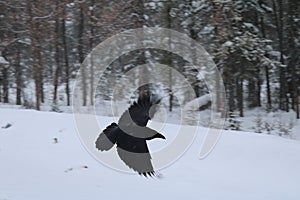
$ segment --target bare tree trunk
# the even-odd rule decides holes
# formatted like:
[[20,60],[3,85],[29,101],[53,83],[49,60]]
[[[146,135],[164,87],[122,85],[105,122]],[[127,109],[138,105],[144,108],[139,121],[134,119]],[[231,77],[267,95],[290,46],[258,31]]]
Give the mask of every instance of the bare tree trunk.
[[[44,82],[43,78],[44,80],[43,73],[43,62],[41,52],[41,46],[40,49],[37,53],[38,57],[38,66],[39,66],[38,70],[39,76],[38,75],[39,79],[39,88],[40,86],[39,90],[40,94],[39,93],[40,97],[41,103],[44,103]],[[40,39],[37,40],[39,40],[38,44],[42,44],[41,43]]]
[[[83,38],[84,30],[84,2],[79,5],[80,7],[79,25],[78,42],[78,47],[79,61],[81,64],[84,60],[84,54],[83,50],[84,42]],[[81,74],[83,98],[83,106],[86,106],[87,104],[87,84],[86,75],[86,71],[85,67],[81,67]]]
[[59,77],[60,64],[60,60],[59,55],[60,55],[59,44],[59,9],[59,0],[56,0],[56,5],[55,10],[57,15],[55,21],[55,30],[54,34],[55,48],[55,62],[56,66],[54,76],[54,85],[53,100],[53,104],[57,104],[57,93]]
[[[16,52],[15,66],[15,70],[14,75],[15,73],[16,92],[16,105],[20,105],[22,104],[21,100],[22,86],[22,69],[20,64],[21,62],[21,56],[20,47],[19,43],[17,43]],[[18,16],[14,15],[14,21],[17,25],[18,22],[17,17]],[[19,37],[18,33],[16,33],[14,34],[15,38],[19,38]]]
[[242,79],[237,79],[236,82],[237,92],[237,96],[238,106],[240,114],[239,113],[240,117],[244,117],[243,102],[243,79],[241,78]]
[[63,10],[63,14],[62,12],[63,17],[62,18],[62,37],[64,52],[65,70],[65,90],[67,98],[67,104],[69,107],[70,103],[70,82],[69,84],[70,76],[70,68],[69,63],[68,50],[67,39],[66,34],[67,36],[66,27],[66,22],[65,18],[66,12],[65,13],[66,5],[64,5]]
[[294,94],[294,98],[296,109],[296,115],[297,119],[300,119],[300,115],[299,104],[299,90],[297,87],[296,90]]
[[42,76],[41,69],[41,44],[40,37],[41,32],[37,31],[39,30],[40,22],[35,19],[34,20],[34,15],[33,11],[37,9],[37,5],[36,5],[29,0],[28,1],[28,7],[29,13],[30,35],[31,39],[32,63],[34,77],[35,85],[36,106],[36,110],[40,110],[41,100],[41,93],[42,85],[41,80],[42,82],[41,74]]
[[266,83],[267,95],[267,106],[268,110],[271,110],[272,108],[272,104],[271,91],[270,82],[269,67],[267,66],[265,66]]
[[[281,64],[284,64],[284,60],[283,43],[283,7],[282,0],[277,0],[278,4],[274,1],[276,0],[272,0],[273,7],[274,13],[274,17],[277,30],[279,45],[280,56],[280,60]],[[286,75],[285,69],[281,67],[280,70],[280,93],[279,106],[281,110],[285,110],[288,111],[289,107],[287,92]]]
[[92,56],[90,66],[90,79],[89,77],[90,83],[90,105],[93,106],[94,104],[94,59],[92,54]]
[[[265,66],[265,73],[266,83],[267,99],[267,108],[269,112],[272,108],[272,103],[271,92],[270,81],[269,66]],[[265,22],[264,17],[262,14],[260,17],[260,26],[262,34],[262,37],[265,38],[266,38],[265,26]],[[260,5],[262,2],[263,1],[259,1]]]
[[[139,94],[141,96],[147,94],[149,94],[149,85],[141,85],[142,82],[148,82],[146,81],[148,78],[148,72],[147,68],[144,67],[139,70],[139,77],[140,81]],[[137,28],[143,28],[144,23],[144,0],[141,0],[137,2],[136,11],[138,15],[136,20]],[[145,49],[143,47],[143,34],[141,31],[141,33],[139,36],[139,50],[138,64],[141,65],[146,63]]]
[[173,108],[173,94],[172,81],[173,83],[172,76],[172,70],[170,67],[169,72],[169,90],[170,88],[169,95],[169,111],[172,112]]
[[22,104],[21,100],[22,88],[23,87],[22,80],[22,69],[20,65],[21,60],[20,59],[21,55],[20,54],[20,50],[21,49],[17,48],[16,57],[17,55],[16,59],[15,70],[16,86],[16,103],[17,105],[21,105]]
[[[227,94],[228,98],[229,110],[230,112],[234,112],[235,108],[235,100],[234,102],[235,97],[234,84],[233,80],[229,78],[230,79],[227,79],[228,80],[228,84],[227,84],[226,84],[228,89],[228,96]],[[224,82],[227,83],[225,78],[224,80],[226,81]]]
[[5,66],[2,70],[2,77],[3,93],[3,103],[9,103],[9,81],[8,68],[6,67]]
[[[90,66],[90,105],[94,105],[94,61],[93,54],[92,54]],[[90,45],[90,49],[93,49],[94,45],[94,41],[93,38],[95,35],[95,29],[94,27],[97,22],[94,19],[94,7],[90,12],[90,25],[91,23],[90,30],[90,36],[89,41]],[[91,0],[91,6],[94,6],[95,3],[94,0]]]
[[252,77],[249,81],[248,79],[248,96],[247,98],[248,102],[248,106],[249,108],[253,108],[257,106],[256,98],[255,93],[256,95],[255,79],[254,81]]
[[[172,56],[170,52],[167,57],[167,63],[170,68],[169,69],[168,75],[169,81],[169,111],[172,112],[173,108],[173,97],[174,99],[173,90],[173,81],[172,68],[171,70],[172,64]],[[172,28],[172,20],[170,14],[171,7],[170,3],[172,2],[169,2],[167,6],[166,13],[167,24],[167,28],[170,29]],[[171,34],[168,35],[169,38],[168,45],[171,50]]]
[[261,86],[260,71],[260,67],[257,66],[257,70],[256,72],[257,76],[257,80],[256,84],[257,82],[256,95],[256,106],[261,107]]
[[35,49],[34,52],[33,57],[34,55],[34,62],[33,60],[34,64],[33,64],[34,69],[34,73],[35,87],[36,103],[36,109],[39,110],[40,110],[40,105],[41,101],[40,96],[40,76],[39,78],[40,72],[40,66],[39,66],[37,61],[38,55],[37,55],[38,53],[34,46],[33,48]]
[[36,109],[39,110],[40,110],[40,78],[39,79],[40,71],[40,67],[38,63],[38,59],[39,57],[38,52],[39,50],[37,46],[38,46],[37,35],[37,22],[38,21],[34,20],[33,14],[33,6],[34,6],[31,0],[27,0],[27,8],[29,17],[28,21],[30,28],[31,49],[33,73],[35,84]]
[[36,38],[36,45],[34,48],[34,55],[33,53],[34,61],[34,72],[35,80],[36,98],[36,109],[39,110],[40,110],[40,106],[42,101],[43,96],[42,95],[42,79],[41,74],[42,76],[41,69],[41,54],[39,46],[38,48],[39,40],[37,35]]
[[297,82],[298,82],[297,75],[298,71],[297,67],[298,59],[298,51],[297,46],[295,43],[297,35],[297,25],[294,24],[296,18],[298,18],[297,5],[298,4],[300,5],[297,1],[289,0],[288,3],[289,3],[288,22],[288,33],[289,53],[290,55],[288,61],[288,69],[290,69],[291,75],[291,79],[292,107],[296,114],[297,119],[299,119],[300,118],[299,107],[299,90]]

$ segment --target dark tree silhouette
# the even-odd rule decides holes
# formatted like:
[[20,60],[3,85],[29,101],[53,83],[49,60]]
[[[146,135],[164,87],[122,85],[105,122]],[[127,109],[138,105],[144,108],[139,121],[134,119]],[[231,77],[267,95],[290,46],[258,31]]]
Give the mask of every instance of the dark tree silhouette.
[[146,141],[151,140],[155,138],[159,138],[166,139],[163,135],[152,129],[146,127],[148,121],[152,119],[157,109],[157,105],[160,101],[152,95],[144,95],[139,97],[138,101],[133,103],[128,110],[124,112],[118,122],[118,124],[114,123],[110,125],[101,133],[96,141],[96,148],[101,151],[106,151],[112,148],[116,143],[118,154],[122,161],[129,167],[140,174],[145,176],[145,177],[154,175],[154,170],[151,161],[151,157]]

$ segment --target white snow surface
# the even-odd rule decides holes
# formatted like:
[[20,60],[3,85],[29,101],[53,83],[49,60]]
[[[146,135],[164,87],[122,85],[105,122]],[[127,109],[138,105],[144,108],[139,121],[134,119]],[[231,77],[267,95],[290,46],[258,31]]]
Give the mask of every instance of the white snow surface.
[[[199,128],[195,141],[186,153],[179,159],[171,165],[159,171],[163,178],[147,178],[134,174],[122,173],[111,169],[99,163],[84,149],[76,132],[73,116],[69,114],[0,108],[0,200],[57,200],[70,199],[75,200],[122,199],[126,200],[139,199],[147,200],[160,199],[180,200],[184,199],[195,200],[264,200],[268,199],[277,200],[287,199],[292,200],[300,200],[300,186],[300,141],[288,139],[275,136],[244,132],[224,131],[222,136],[215,148],[209,156],[202,160],[198,160],[198,154],[206,132],[207,128]],[[164,133],[168,139],[173,137],[178,125],[165,124]],[[103,124],[109,124],[114,119],[107,117],[98,117]],[[156,145],[157,141],[151,141],[150,146]],[[11,127],[4,128],[7,124],[11,124]],[[57,138],[58,143],[54,143],[54,138]]]

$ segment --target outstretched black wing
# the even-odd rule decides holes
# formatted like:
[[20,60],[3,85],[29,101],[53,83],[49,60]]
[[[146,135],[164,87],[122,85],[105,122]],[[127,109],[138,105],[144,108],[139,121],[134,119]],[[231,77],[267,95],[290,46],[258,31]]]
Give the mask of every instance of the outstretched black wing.
[[148,148],[145,139],[139,138],[125,134],[121,134],[121,137],[118,139],[117,144],[117,151],[119,156],[124,163],[129,167],[140,174],[144,175],[145,176],[150,176],[154,175],[154,170],[151,161],[151,156]]
[[119,120],[118,124],[122,126],[136,126],[134,125],[142,126],[146,126],[149,120],[152,119],[157,109],[157,105],[160,101],[154,96],[147,95],[143,95],[138,98],[137,103],[136,101],[131,105],[127,111],[125,111]]

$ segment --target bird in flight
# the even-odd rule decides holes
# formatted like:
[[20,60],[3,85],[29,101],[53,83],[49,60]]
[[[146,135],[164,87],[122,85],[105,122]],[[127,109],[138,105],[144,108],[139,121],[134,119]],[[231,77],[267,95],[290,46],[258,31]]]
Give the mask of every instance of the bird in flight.
[[139,174],[146,176],[144,177],[155,175],[155,173],[151,161],[151,156],[146,141],[151,140],[157,138],[166,139],[163,135],[154,130],[147,127],[146,128],[148,121],[152,119],[157,109],[158,104],[160,101],[152,95],[141,95],[129,108],[128,110],[124,112],[117,123],[113,123],[106,127],[106,129],[100,134],[95,143],[98,150],[103,151],[107,151],[113,147],[116,143],[117,148],[117,152],[120,158],[127,166],[135,171]]

